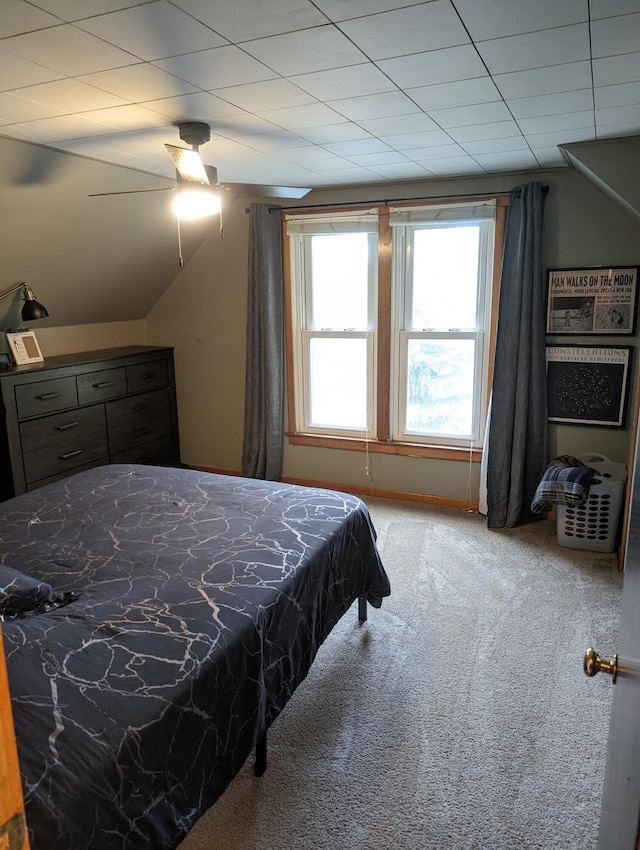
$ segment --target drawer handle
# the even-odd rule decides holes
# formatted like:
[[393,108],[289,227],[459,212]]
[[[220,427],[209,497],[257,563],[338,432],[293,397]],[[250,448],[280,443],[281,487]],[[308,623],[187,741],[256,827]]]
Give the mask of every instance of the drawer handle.
[[134,432],[134,437],[138,438],[139,437],[149,434],[151,432],[149,428],[144,428],[142,429]]
[[62,460],[66,460],[81,454],[83,450],[81,449],[77,449],[72,451],[59,455],[59,459]]
[[36,396],[36,399],[41,400],[48,400],[58,398],[61,396],[61,393],[53,392],[45,393]]
[[149,380],[154,378],[157,377],[157,373],[144,373],[142,376],[143,380]]
[[101,389],[102,388],[106,388],[114,385],[114,381],[106,381],[104,382],[93,383],[95,384],[91,385],[95,388]]
[[77,427],[79,424],[79,422],[75,421],[56,426],[56,428],[55,429],[59,431],[64,431]]

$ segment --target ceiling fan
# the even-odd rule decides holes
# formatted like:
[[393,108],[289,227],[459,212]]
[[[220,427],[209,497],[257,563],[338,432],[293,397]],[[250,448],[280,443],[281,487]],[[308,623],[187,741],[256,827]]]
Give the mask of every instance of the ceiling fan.
[[168,144],[164,145],[176,168],[177,186],[152,189],[127,190],[90,194],[89,197],[98,197],[110,195],[133,194],[162,191],[176,191],[175,209],[178,220],[178,229],[181,220],[195,219],[220,213],[220,233],[222,237],[222,200],[227,193],[236,197],[260,196],[279,198],[303,198],[311,189],[305,188],[267,185],[263,184],[221,183],[218,178],[217,169],[213,166],[204,164],[199,153],[199,147],[210,140],[210,124],[193,120],[177,123],[181,140],[192,146],[188,149]]

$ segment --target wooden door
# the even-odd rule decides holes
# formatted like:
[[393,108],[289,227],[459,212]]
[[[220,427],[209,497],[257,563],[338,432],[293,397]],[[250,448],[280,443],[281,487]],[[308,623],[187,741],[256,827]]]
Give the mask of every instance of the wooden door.
[[[629,512],[622,606],[617,656],[617,670],[613,692],[604,786],[599,833],[598,850],[640,850],[638,839],[640,816],[640,472],[638,450],[636,445],[631,499]],[[586,734],[585,746],[591,745]]]
[[12,715],[2,638],[2,632],[0,627],[0,850],[29,850],[29,843],[25,826],[24,806],[13,725]]

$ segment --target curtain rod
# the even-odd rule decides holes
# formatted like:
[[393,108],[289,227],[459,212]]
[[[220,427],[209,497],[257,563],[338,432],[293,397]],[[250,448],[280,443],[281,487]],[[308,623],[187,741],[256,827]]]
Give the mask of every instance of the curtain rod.
[[[277,206],[268,208],[269,213],[277,211],[316,209],[323,208],[328,209],[336,207],[340,207],[373,204],[382,204],[387,205],[395,203],[440,200],[448,200],[470,198],[494,197],[498,195],[509,194],[513,189],[512,190],[493,192],[478,192],[480,193],[469,192],[462,194],[434,196],[427,197],[423,196],[404,198],[368,200],[343,202],[339,203],[308,205],[286,207]],[[546,194],[549,190],[549,184],[542,184],[542,191]],[[250,208],[245,208],[248,214]],[[521,187],[516,187],[519,192]]]

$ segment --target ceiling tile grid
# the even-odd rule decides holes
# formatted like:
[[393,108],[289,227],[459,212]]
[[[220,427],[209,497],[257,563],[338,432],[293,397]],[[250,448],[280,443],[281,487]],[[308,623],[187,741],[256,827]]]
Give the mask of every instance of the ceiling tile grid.
[[211,125],[211,140],[199,150],[205,163],[216,165],[222,182],[277,183],[305,187],[423,180],[435,177],[566,167],[559,144],[640,133],[640,0],[538,0],[534,3],[494,0],[239,0],[229,4],[198,0],[4,0],[0,26],[0,134],[174,179],[175,173],[163,143],[181,144],[176,123],[201,120]]

